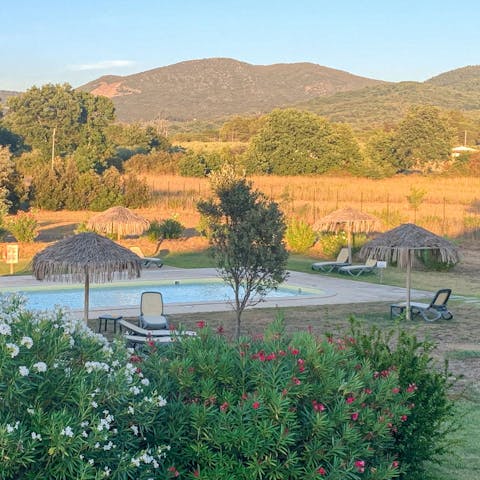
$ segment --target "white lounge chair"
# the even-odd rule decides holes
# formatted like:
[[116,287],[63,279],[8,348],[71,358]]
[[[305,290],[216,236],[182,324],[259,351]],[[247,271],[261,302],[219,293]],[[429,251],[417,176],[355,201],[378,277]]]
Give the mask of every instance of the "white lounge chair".
[[366,273],[372,273],[376,270],[377,266],[377,259],[367,259],[365,264],[344,266],[339,268],[338,272],[348,274],[352,276],[359,276]]
[[151,291],[142,292],[140,306],[140,311],[139,322],[141,327],[148,329],[168,329],[168,320],[163,311],[163,298],[161,292]]
[[342,248],[339,253],[337,257],[336,261],[330,261],[316,262],[312,264],[311,269],[317,271],[332,272],[334,269],[350,265],[348,261],[349,253],[347,248]]
[[140,247],[136,246],[132,246],[128,248],[134,253],[141,258],[142,262],[142,265],[147,268],[148,268],[153,265],[158,267],[159,268],[163,267],[163,262],[160,258],[154,257],[145,257]]

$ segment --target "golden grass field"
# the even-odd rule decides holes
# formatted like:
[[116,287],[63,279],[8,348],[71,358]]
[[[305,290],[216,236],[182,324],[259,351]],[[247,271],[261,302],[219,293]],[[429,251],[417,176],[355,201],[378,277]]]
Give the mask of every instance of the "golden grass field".
[[[352,177],[313,177],[297,176],[287,177],[259,176],[251,177],[254,186],[265,193],[268,197],[280,203],[287,217],[297,216],[312,224],[326,214],[338,208],[349,206],[378,216],[383,220],[385,230],[406,222],[414,222],[436,233],[456,237],[480,228],[480,178],[468,177],[446,177],[402,176],[378,180]],[[181,220],[186,226],[193,227],[198,223],[198,215],[195,209],[196,202],[210,194],[208,180],[199,178],[187,178],[170,175],[147,175],[145,178],[154,191],[156,199],[154,208],[144,212],[148,216],[152,214],[162,217],[178,214]],[[416,213],[410,206],[407,197],[412,193],[412,189],[424,192],[424,198]]]

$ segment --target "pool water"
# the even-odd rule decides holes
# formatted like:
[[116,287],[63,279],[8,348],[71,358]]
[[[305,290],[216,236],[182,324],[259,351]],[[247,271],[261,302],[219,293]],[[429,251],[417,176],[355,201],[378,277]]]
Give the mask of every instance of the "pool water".
[[[145,291],[161,291],[165,304],[184,302],[198,303],[203,302],[225,302],[233,299],[233,289],[221,281],[196,282],[180,281],[165,283],[165,282],[125,284],[90,285],[90,308],[109,307],[115,306],[122,307],[139,307],[141,294]],[[76,310],[83,308],[84,294],[83,287],[78,286],[61,288],[26,289],[19,292],[27,298],[27,307],[36,310],[48,310],[57,305]],[[281,286],[277,290],[273,290],[266,295],[266,299],[304,296],[309,295],[317,295],[325,293],[317,289],[307,289],[291,286]]]

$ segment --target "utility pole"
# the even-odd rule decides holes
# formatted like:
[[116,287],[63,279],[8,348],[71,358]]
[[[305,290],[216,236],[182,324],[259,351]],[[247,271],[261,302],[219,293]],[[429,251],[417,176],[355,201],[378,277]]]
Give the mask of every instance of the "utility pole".
[[53,171],[54,166],[55,148],[55,141],[56,127],[53,128],[52,141],[52,145],[51,164],[51,168]]

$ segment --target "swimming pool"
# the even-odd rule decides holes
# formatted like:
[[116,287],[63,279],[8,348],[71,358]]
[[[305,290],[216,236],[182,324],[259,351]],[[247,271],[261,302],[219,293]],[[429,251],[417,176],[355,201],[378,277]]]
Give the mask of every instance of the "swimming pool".
[[[185,302],[195,303],[214,302],[226,302],[233,299],[233,290],[222,281],[214,279],[195,280],[142,282],[127,282],[97,285],[90,285],[90,308],[115,307],[139,307],[141,293],[145,291],[160,291],[166,304]],[[75,310],[83,308],[84,291],[81,285],[71,285],[60,288],[56,287],[31,287],[16,291],[27,297],[27,307],[36,310],[48,310],[57,305]],[[267,299],[320,295],[324,294],[323,290],[287,285],[283,285],[276,290],[269,292]],[[2,289],[2,293],[8,293],[13,290]]]

